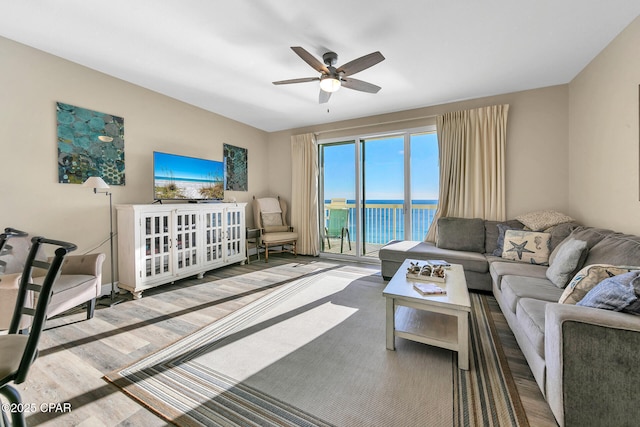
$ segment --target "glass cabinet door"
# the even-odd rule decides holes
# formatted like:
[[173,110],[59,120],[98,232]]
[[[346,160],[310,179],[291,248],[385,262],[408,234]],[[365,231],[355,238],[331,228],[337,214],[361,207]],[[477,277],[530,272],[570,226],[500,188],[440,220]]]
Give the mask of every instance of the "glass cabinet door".
[[171,212],[162,212],[160,213],[150,214],[143,216],[143,240],[145,245],[144,264],[144,273],[146,278],[156,277],[171,274],[171,251],[170,228]]
[[199,263],[197,237],[198,239],[198,217],[200,215],[196,212],[176,212],[174,217],[175,223],[174,242],[175,246],[174,251],[176,272],[189,269],[193,267],[197,267]]
[[203,229],[205,242],[204,249],[204,260],[205,264],[214,263],[223,259],[222,243],[223,239],[223,211],[214,211],[212,212],[206,212],[204,222]]
[[241,211],[229,209],[227,212],[227,253],[227,257],[232,257],[241,254],[243,250],[242,243],[242,232]]

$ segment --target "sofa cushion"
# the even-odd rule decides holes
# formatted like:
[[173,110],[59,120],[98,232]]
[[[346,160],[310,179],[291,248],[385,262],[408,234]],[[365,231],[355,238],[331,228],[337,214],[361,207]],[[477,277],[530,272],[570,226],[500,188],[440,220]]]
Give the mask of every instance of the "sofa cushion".
[[605,264],[595,264],[586,266],[577,273],[567,286],[561,296],[558,302],[565,304],[575,304],[581,300],[585,295],[599,283],[607,278],[633,271],[633,267],[616,266]]
[[519,230],[507,230],[505,234],[505,239],[502,257],[506,259],[542,265],[547,264],[550,252],[550,233],[544,233]]
[[[553,252],[558,246],[560,244],[569,237],[572,232],[580,225],[575,222],[569,222],[556,225],[544,230],[544,232],[547,232],[551,234],[550,248]],[[550,259],[551,261],[551,254]]]
[[631,235],[619,233],[611,233],[603,237],[603,238],[590,248],[589,253],[585,261],[585,265],[591,264],[606,263],[615,265],[634,266],[640,266],[640,236]]
[[503,300],[512,312],[516,311],[517,302],[522,298],[532,298],[550,302],[557,302],[563,291],[558,288],[552,283],[546,279],[541,278],[537,278],[508,275],[503,277],[501,289],[503,293]]
[[[614,231],[606,229],[583,226],[578,226],[573,230],[567,238],[573,238],[577,240],[581,240],[586,241],[588,246],[589,250],[608,235],[614,234]],[[584,261],[588,263],[588,260]]]
[[630,313],[640,315],[640,300],[638,296],[640,293],[640,271],[632,271],[632,272],[621,274],[604,280],[597,285],[586,294],[576,305]]
[[518,301],[516,311],[516,317],[521,328],[524,333],[530,340],[539,356],[545,358],[544,343],[545,321],[545,313],[547,304],[554,304],[546,301],[530,298],[523,298]]
[[588,252],[587,242],[570,238],[562,243],[557,249],[555,256],[546,272],[546,277],[559,288],[564,288],[577,272],[581,269]]
[[477,218],[464,218],[444,217],[437,220],[437,231],[436,246],[443,249],[475,252],[480,253],[484,253],[485,243],[484,239],[485,235],[484,220]]
[[471,271],[481,273],[487,273],[489,268],[488,263],[484,255],[476,252],[461,251],[439,248],[431,242],[413,241],[391,241],[380,249],[379,254],[380,259],[386,261],[392,261],[400,263],[407,259],[417,259],[421,260],[436,259],[442,259],[455,264],[460,264],[464,267],[465,271]]
[[516,216],[516,219],[525,225],[525,227],[533,231],[541,231],[556,225],[564,223],[572,222],[575,220],[568,215],[552,210],[541,210],[543,211],[538,211]]
[[498,289],[501,289],[501,282],[503,277],[507,275],[513,275],[530,277],[544,279],[546,280],[546,271],[547,267],[533,264],[528,264],[516,262],[512,262],[499,259],[500,261],[490,262],[490,273]]
[[[485,228],[485,254],[495,254],[497,249],[499,249],[498,257],[502,252],[502,245],[498,244],[501,234],[501,232],[498,226],[508,227],[511,229],[523,229],[524,225],[516,220],[510,220],[502,222],[498,221],[487,220],[484,222]],[[502,233],[502,242],[504,239],[504,230]]]

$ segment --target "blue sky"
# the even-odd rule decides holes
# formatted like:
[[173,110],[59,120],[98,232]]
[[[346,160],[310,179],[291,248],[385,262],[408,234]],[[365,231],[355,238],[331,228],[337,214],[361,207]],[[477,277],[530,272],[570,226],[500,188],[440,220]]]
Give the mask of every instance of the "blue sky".
[[[403,136],[369,140],[365,143],[364,151],[365,161],[365,188],[367,200],[392,200],[403,199],[404,163],[404,149]],[[415,200],[429,200],[438,198],[438,160],[437,137],[435,133],[411,135],[411,197]],[[344,197],[351,199],[355,199],[355,169],[354,164],[355,148],[353,144],[342,144],[325,148],[324,153],[325,157],[324,172],[325,199]]]

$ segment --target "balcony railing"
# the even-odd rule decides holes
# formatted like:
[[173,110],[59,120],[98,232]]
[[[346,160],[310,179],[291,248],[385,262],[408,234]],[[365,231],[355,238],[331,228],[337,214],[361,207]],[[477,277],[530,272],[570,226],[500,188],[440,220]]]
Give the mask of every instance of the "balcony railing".
[[[384,244],[391,240],[398,239],[404,239],[405,214],[403,204],[385,203],[365,203],[363,216],[364,232],[364,242],[374,244]],[[437,203],[431,203],[425,204],[418,203],[412,204],[410,212],[412,225],[411,240],[423,240],[434,217],[437,207]],[[349,217],[348,228],[351,239],[355,241],[356,231],[356,213],[355,204],[347,202],[346,206],[349,211]],[[324,209],[324,225],[328,228],[329,203],[325,202]]]

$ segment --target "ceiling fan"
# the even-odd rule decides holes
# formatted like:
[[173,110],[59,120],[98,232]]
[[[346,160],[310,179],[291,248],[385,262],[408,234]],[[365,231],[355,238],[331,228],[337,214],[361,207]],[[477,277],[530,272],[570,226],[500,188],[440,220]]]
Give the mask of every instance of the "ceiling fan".
[[349,76],[366,69],[384,60],[384,56],[379,52],[375,52],[361,57],[347,63],[337,68],[335,66],[338,56],[335,52],[328,52],[323,55],[323,64],[305,49],[301,47],[290,47],[294,52],[308,64],[317,71],[322,74],[318,77],[311,77],[285,80],[273,82],[276,85],[320,81],[320,86],[319,103],[327,103],[332,93],[343,87],[369,93],[377,93],[382,87],[360,80],[355,79]]

